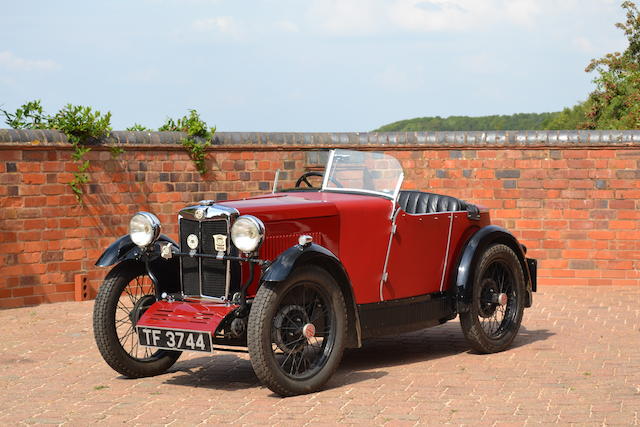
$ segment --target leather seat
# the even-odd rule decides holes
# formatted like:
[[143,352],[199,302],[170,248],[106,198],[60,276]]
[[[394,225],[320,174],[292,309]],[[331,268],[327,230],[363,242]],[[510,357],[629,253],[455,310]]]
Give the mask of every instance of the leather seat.
[[402,190],[399,194],[398,201],[399,205],[406,213],[413,214],[421,214],[442,212],[461,211],[467,210],[467,203],[459,199],[449,196],[430,193],[413,190]]

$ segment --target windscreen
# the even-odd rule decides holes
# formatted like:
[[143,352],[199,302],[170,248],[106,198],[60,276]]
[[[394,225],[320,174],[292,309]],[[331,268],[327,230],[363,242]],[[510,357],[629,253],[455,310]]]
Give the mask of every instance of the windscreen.
[[380,195],[394,199],[403,179],[403,171],[399,161],[392,156],[378,152],[363,152],[337,149],[331,152],[325,173],[323,185],[323,190],[330,191],[336,191],[359,192]]

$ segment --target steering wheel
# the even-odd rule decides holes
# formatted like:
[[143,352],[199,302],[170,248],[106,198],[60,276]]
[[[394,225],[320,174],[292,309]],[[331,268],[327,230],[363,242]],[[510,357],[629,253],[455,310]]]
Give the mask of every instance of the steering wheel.
[[[300,176],[296,182],[295,188],[301,188],[301,184],[304,182],[308,188],[317,188],[312,185],[307,178],[312,176],[319,177],[324,177],[324,173],[313,171],[309,171]],[[343,187],[337,180],[333,178],[329,178],[331,182],[333,182],[336,186],[341,188]]]

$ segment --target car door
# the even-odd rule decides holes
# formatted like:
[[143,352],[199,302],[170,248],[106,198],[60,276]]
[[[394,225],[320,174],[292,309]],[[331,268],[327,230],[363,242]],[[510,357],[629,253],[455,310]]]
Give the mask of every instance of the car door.
[[386,280],[383,280],[381,293],[383,300],[400,299],[442,291],[447,287],[445,283],[447,266],[452,262],[451,257],[453,250],[451,246],[452,235],[459,233],[454,228],[455,213],[451,212],[435,213],[414,215],[408,214],[401,210],[398,214],[396,220],[396,230],[392,237],[387,265]]

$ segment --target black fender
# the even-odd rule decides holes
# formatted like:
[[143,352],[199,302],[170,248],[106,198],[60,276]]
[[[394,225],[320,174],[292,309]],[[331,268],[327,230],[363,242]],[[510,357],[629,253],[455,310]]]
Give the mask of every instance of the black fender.
[[143,263],[148,263],[149,269],[158,282],[159,292],[175,293],[180,291],[180,273],[179,260],[176,256],[168,260],[160,257],[160,243],[169,242],[177,249],[178,247],[177,243],[166,235],[162,234],[154,244],[152,249],[145,251],[133,243],[129,235],[124,235],[114,242],[104,251],[94,265],[103,267],[110,266],[128,260]]
[[525,306],[530,308],[532,301],[532,279],[527,260],[522,246],[512,234],[506,230],[496,225],[490,225],[482,228],[471,237],[465,246],[459,259],[455,281],[455,288],[457,295],[457,306],[458,312],[467,312],[472,301],[473,289],[473,279],[475,271],[475,267],[481,255],[488,246],[498,243],[504,244],[512,249],[517,256],[522,268],[525,278],[526,289],[525,300]]
[[[103,267],[112,265],[128,259],[139,259],[143,252],[142,249],[132,242],[130,235],[127,234],[121,237],[109,246],[102,254],[94,265]],[[166,235],[161,234],[155,245],[157,247],[159,242],[169,242],[178,249],[177,243]],[[159,248],[157,252],[159,256]]]
[[261,282],[281,282],[287,279],[296,266],[303,264],[313,264],[318,265],[328,271],[334,278],[339,285],[343,294],[347,310],[347,347],[354,348],[361,347],[362,339],[359,316],[350,280],[343,265],[336,255],[326,248],[314,243],[306,245],[295,245],[281,253],[262,274]]

